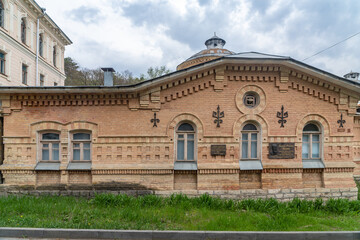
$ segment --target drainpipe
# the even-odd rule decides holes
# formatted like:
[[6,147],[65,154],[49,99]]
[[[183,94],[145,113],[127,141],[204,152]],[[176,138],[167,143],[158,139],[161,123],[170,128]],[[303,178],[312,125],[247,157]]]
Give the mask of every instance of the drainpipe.
[[37,35],[36,42],[36,79],[35,86],[41,85],[39,83],[39,76],[38,72],[39,72],[38,66],[39,56],[39,32],[40,18],[44,17],[46,9],[45,8],[41,8],[42,14],[37,17],[37,32],[36,37]]

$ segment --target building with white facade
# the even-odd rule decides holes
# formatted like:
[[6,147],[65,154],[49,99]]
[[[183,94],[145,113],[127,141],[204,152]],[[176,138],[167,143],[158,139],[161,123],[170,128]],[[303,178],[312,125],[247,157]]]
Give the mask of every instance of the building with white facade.
[[0,0],[0,86],[60,86],[64,85],[65,78],[64,65],[64,56],[65,46],[70,45],[72,42],[60,28],[56,24],[34,0]]

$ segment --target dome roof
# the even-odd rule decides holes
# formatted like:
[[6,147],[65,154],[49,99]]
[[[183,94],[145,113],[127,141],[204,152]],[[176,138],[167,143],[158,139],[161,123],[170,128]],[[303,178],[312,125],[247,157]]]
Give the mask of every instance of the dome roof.
[[207,48],[207,49],[201,51],[195,54],[177,66],[177,70],[180,70],[186,68],[205,62],[221,57],[233,54],[236,54],[233,52],[223,48],[226,43],[226,41],[220,38],[214,33],[214,36],[204,42]]

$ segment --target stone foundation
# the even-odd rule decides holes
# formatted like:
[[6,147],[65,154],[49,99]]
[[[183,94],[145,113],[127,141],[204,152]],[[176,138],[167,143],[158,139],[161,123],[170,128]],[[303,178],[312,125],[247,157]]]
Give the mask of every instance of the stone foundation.
[[311,200],[318,198],[322,198],[323,200],[327,200],[331,198],[335,199],[340,198],[352,200],[357,200],[358,192],[358,188],[316,188],[294,189],[253,189],[231,190],[174,190],[170,191],[152,190],[103,190],[83,187],[68,189],[53,188],[52,190],[44,189],[35,189],[30,186],[14,186],[0,185],[0,196],[16,195],[20,196],[25,195],[36,195],[34,196],[46,195],[61,196],[92,197],[96,194],[108,193],[115,194],[126,194],[134,196],[153,194],[161,196],[169,196],[176,193],[180,194],[185,194],[191,197],[198,196],[204,194],[225,199],[247,199],[251,198],[253,199],[262,198],[260,199],[273,198],[282,201],[289,201],[295,198]]

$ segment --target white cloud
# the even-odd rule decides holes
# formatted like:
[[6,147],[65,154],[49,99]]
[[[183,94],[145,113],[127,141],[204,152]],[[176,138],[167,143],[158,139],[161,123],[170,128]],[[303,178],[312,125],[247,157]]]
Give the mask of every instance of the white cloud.
[[[356,10],[360,8],[360,2],[353,0],[335,1],[330,4],[326,1],[312,0],[293,1],[281,0],[277,1],[243,0],[222,1],[218,0],[185,0],[175,1],[165,0],[137,1],[125,0],[121,1],[111,0],[36,0],[41,6],[47,8],[47,12],[70,38],[74,43],[66,48],[66,56],[70,56],[80,63],[82,67],[94,68],[102,66],[112,66],[119,72],[128,69],[137,75],[146,71],[147,67],[165,65],[175,71],[176,66],[189,57],[204,48],[203,42],[216,31],[218,36],[224,38],[227,42],[226,48],[235,52],[254,51],[290,56],[296,59],[301,60],[347,37],[360,29],[360,16]],[[360,53],[360,35],[348,41],[305,62],[341,76],[351,70],[360,72],[360,67],[357,58]]]

